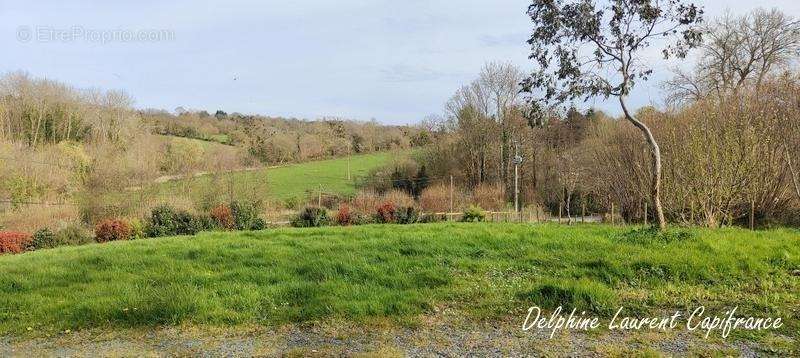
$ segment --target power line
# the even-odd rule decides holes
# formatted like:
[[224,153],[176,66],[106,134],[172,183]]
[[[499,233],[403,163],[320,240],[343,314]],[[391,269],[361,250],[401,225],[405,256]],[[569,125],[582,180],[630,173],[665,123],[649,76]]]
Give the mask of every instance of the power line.
[[56,206],[79,206],[79,204],[72,203],[66,202],[58,202],[54,203],[48,202],[42,202],[22,201],[6,199],[0,199],[0,203],[8,203],[16,205],[24,204],[25,205],[33,205]]

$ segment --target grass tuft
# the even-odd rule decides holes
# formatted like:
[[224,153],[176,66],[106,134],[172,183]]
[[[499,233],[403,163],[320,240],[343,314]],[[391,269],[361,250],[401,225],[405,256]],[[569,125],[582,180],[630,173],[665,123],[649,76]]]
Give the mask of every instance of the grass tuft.
[[601,283],[586,279],[574,281],[562,281],[548,280],[535,286],[533,289],[516,294],[518,299],[531,302],[536,305],[542,308],[551,309],[561,306],[569,312],[573,307],[579,312],[584,311],[605,314],[611,313],[615,307],[617,301],[616,294],[606,286]]
[[655,227],[643,227],[625,232],[619,235],[620,241],[636,244],[643,244],[643,245],[655,243],[664,244],[679,242],[684,242],[691,241],[696,239],[695,235],[690,231],[683,229],[669,229],[662,231]]

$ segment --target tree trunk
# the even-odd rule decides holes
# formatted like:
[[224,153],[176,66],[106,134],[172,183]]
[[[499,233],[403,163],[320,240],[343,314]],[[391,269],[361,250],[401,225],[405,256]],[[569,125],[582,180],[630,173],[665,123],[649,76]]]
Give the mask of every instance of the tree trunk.
[[661,173],[662,169],[660,149],[650,129],[642,122],[633,117],[630,113],[625,103],[625,96],[620,96],[619,100],[626,118],[630,122],[642,132],[650,148],[651,154],[652,173],[651,190],[651,198],[655,212],[656,222],[660,230],[666,229],[666,222],[660,198],[661,180]]
[[784,147],[786,159],[788,166],[790,174],[795,190],[796,195],[798,200],[800,200],[800,183],[798,183],[797,174],[796,174],[791,160],[791,156],[788,145],[784,142]]
[[572,224],[571,209],[570,211],[571,205],[571,191],[569,190],[565,187],[566,207],[566,212],[568,220],[567,222],[571,225]]

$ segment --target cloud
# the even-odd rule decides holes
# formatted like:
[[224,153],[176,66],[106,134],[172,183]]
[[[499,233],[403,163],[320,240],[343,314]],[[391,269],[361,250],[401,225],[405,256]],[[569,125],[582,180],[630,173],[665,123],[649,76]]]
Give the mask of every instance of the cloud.
[[521,32],[517,32],[513,33],[509,33],[497,35],[484,35],[479,38],[481,44],[487,47],[494,47],[517,46],[525,46],[525,44],[528,39],[528,34]]
[[424,82],[441,80],[460,76],[459,74],[446,72],[420,66],[418,67],[402,64],[396,64],[380,70],[381,78],[384,82]]

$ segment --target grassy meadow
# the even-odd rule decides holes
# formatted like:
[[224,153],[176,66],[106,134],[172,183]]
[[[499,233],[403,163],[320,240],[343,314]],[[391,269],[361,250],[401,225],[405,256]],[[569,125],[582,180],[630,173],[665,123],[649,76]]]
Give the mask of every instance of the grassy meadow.
[[316,196],[321,187],[323,193],[331,195],[347,196],[355,194],[357,179],[366,175],[369,171],[387,164],[398,153],[389,152],[355,155],[349,159],[350,165],[351,180],[347,180],[348,157],[323,160],[252,170],[227,172],[218,174],[211,174],[153,184],[138,191],[124,193],[134,201],[138,196],[157,197],[183,196],[192,199],[197,204],[204,199],[221,197],[239,199],[265,198],[280,201],[293,200],[299,202],[311,196]]
[[487,223],[440,223],[403,226],[377,225],[307,229],[280,229],[255,232],[206,232],[193,237],[174,237],[51,249],[0,257],[0,334],[46,334],[70,329],[151,327],[163,325],[201,325],[224,326],[247,324],[274,325],[339,318],[360,321],[383,319],[411,322],[418,316],[446,306],[477,319],[520,318],[531,304],[551,309],[563,305],[608,316],[621,304],[632,314],[656,313],[676,309],[688,310],[700,305],[715,313],[739,305],[739,315],[780,316],[785,322],[782,333],[796,336],[800,326],[800,278],[792,274],[800,265],[800,231],[787,229],[754,232],[738,229],[694,229],[658,234],[636,228],[595,225],[570,226]]

